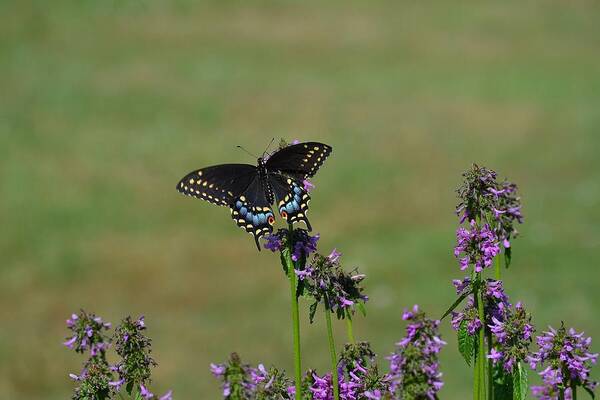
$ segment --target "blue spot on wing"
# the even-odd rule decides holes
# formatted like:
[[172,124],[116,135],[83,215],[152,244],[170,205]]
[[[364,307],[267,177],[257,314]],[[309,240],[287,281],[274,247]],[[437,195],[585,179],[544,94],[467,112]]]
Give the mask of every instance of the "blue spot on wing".
[[238,208],[238,209],[242,207],[242,205],[243,205],[241,201],[238,200],[236,203],[236,208]]
[[261,225],[265,223],[267,218],[265,214],[263,213],[262,213],[258,215],[259,224],[261,224]]
[[241,215],[246,215],[247,211],[247,208],[245,207],[241,207],[240,212]]

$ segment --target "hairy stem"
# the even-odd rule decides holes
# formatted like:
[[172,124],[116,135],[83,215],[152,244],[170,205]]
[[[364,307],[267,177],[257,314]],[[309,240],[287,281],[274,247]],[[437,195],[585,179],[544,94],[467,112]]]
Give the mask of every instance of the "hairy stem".
[[474,365],[473,386],[473,400],[480,400],[480,390],[479,371],[479,365],[480,361],[479,356],[477,353],[474,358]]
[[327,325],[329,348],[332,371],[332,381],[334,396],[334,400],[339,400],[339,386],[338,379],[337,362],[337,358],[333,333],[331,318],[331,312],[327,296],[324,297],[325,307],[325,314]]
[[495,280],[499,281],[500,279],[501,281],[501,259],[500,261],[501,256],[499,253],[495,258]]
[[[494,396],[493,373],[493,361],[490,359],[488,359],[487,365],[488,371],[487,369],[488,396],[488,400],[493,400]],[[487,331],[486,333],[488,345],[488,355],[491,351],[493,346],[492,335],[491,331]]]
[[[484,303],[483,301],[484,295],[481,284],[478,293],[479,297],[478,302],[478,313],[482,326],[479,332],[479,355],[480,361],[479,365],[480,369],[479,375],[480,383],[480,392],[481,398],[485,400],[486,394],[486,372],[485,374],[486,366],[485,337],[485,324]],[[479,277],[479,281],[481,282],[481,277]]]
[[291,310],[293,334],[294,356],[295,380],[295,396],[296,400],[302,400],[302,370],[301,363],[300,340],[300,332],[299,313],[296,276],[295,272],[294,263],[291,257],[293,250],[293,227],[290,223],[289,227],[288,246],[288,251],[285,256],[287,267],[288,276],[290,284]]
[[348,310],[347,313],[345,320],[346,320],[346,327],[348,342],[354,344],[355,340],[353,332],[353,323],[350,312]]

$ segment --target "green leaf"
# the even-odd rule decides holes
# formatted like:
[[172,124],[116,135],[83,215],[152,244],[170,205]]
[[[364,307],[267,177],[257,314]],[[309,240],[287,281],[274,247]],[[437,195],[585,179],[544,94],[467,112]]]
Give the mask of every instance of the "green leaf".
[[441,317],[440,320],[442,320],[454,310],[466,297],[472,293],[472,290],[468,290],[470,291],[465,292],[460,296],[458,298]]
[[318,306],[319,302],[317,301],[314,302],[314,303],[310,305],[309,310],[309,320],[311,324],[313,323],[314,319]]
[[512,259],[512,252],[511,247],[507,247],[509,248],[505,248],[504,252],[505,256],[504,258],[505,262],[505,268],[508,269],[511,263]]
[[523,400],[526,398],[528,386],[527,377],[527,373],[520,362],[518,362],[513,372],[513,400]]
[[134,387],[134,383],[133,381],[129,381],[126,386],[126,390],[129,395],[131,395]]
[[286,246],[286,248],[283,248],[280,253],[280,258],[283,270],[286,275],[288,274],[288,264],[287,257],[289,254],[289,250]]
[[583,386],[584,390],[589,394],[592,399],[595,399],[595,395],[593,391],[587,387],[585,386]]
[[361,314],[365,317],[367,316],[366,308],[364,304],[365,303],[359,302],[357,304],[357,308]]
[[459,329],[457,333],[458,341],[458,349],[460,353],[466,361],[467,365],[471,366],[471,360],[473,359],[475,344],[475,337],[470,335],[467,330],[467,321],[462,321],[460,325]]
[[507,374],[500,362],[493,366],[493,391],[495,399],[512,399],[513,395],[513,374]]

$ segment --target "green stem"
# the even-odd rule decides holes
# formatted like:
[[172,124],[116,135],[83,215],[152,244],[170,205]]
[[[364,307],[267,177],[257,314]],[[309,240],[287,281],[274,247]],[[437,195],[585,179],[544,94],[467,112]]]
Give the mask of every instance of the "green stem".
[[565,400],[564,391],[564,389],[559,389],[559,400]]
[[483,287],[480,273],[476,273],[474,285],[475,285],[474,295],[475,305],[478,311],[478,317],[482,323],[482,327],[479,331],[477,342],[477,356],[475,361],[474,382],[474,399],[486,399],[486,361],[485,338],[485,321],[483,297],[484,295],[482,288]]
[[572,400],[577,400],[577,388],[576,384],[574,380],[571,380],[572,398]]
[[500,261],[501,256],[499,253],[495,258],[495,280],[499,281],[500,279],[501,281],[501,259]]
[[[490,358],[487,363],[488,390],[488,400],[493,400],[494,396],[493,375],[493,362]],[[486,333],[488,345],[488,355],[491,351],[493,346],[492,339],[492,333],[488,330]]]
[[480,392],[479,371],[479,363],[480,361],[478,353],[474,358],[474,365],[473,386],[473,400],[479,400],[480,398]]
[[353,344],[355,343],[355,340],[353,332],[353,322],[351,318],[350,312],[348,311],[345,319],[346,321],[346,326],[348,341]]
[[332,381],[334,396],[334,400],[339,400],[339,386],[338,379],[337,362],[337,358],[333,333],[331,318],[331,312],[329,307],[328,299],[326,295],[324,298],[325,306],[325,313],[327,325],[329,348],[331,361],[332,373]]
[[[475,344],[477,347],[477,351],[473,358],[473,400],[479,400],[480,396],[479,364],[480,360],[479,353],[479,336],[475,340]],[[479,297],[478,294],[479,288],[476,281],[477,274],[473,271],[472,273],[473,291],[474,306],[477,307]]]
[[286,261],[288,276],[290,283],[291,311],[293,330],[294,359],[295,375],[295,396],[296,400],[302,400],[302,374],[301,363],[300,340],[300,332],[299,313],[296,277],[294,263],[291,257],[293,250],[293,227],[290,223],[289,227],[288,246],[288,252],[284,253]]
[[481,398],[485,400],[486,394],[486,381],[485,383],[486,376],[485,372],[486,366],[485,339],[485,323],[484,306],[483,299],[484,295],[483,290],[480,289],[479,292],[478,313],[482,326],[479,332],[479,339],[480,347],[479,345],[480,369],[480,392]]

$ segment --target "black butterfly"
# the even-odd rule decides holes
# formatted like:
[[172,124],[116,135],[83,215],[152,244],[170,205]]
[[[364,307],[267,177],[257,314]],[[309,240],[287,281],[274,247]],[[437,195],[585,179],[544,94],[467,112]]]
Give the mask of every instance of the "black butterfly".
[[258,249],[260,252],[259,237],[272,232],[275,220],[271,205],[276,199],[280,216],[289,223],[303,221],[310,231],[311,227],[306,215],[310,198],[304,187],[303,180],[314,176],[332,150],[331,146],[316,142],[306,142],[283,147],[267,158],[259,157],[257,166],[245,164],[226,164],[213,166],[194,171],[186,175],[177,185],[177,190],[183,194],[205,200],[217,205],[230,207],[232,217],[237,225],[253,235]]

